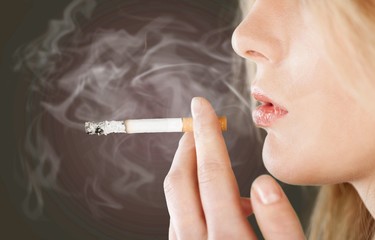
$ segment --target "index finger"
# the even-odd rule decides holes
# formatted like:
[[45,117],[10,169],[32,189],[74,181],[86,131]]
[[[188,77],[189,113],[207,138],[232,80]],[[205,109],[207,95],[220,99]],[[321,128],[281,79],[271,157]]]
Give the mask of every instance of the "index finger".
[[[240,196],[236,180],[232,170],[230,160],[217,116],[214,111],[209,102],[203,98],[194,98],[192,101],[192,110],[195,142],[196,146],[197,165],[199,189],[203,208],[206,219],[208,232],[213,232],[215,233],[229,231],[234,225],[238,229],[242,229],[250,233],[249,225],[241,210],[241,203]],[[232,223],[230,224],[221,225],[224,218]]]

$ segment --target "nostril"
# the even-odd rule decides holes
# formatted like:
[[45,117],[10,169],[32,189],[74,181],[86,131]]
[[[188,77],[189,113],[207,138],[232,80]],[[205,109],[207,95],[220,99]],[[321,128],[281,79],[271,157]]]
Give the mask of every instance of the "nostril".
[[248,50],[247,52],[246,50],[246,54],[248,57],[255,58],[263,58],[268,60],[268,58],[262,54],[256,51],[252,50]]

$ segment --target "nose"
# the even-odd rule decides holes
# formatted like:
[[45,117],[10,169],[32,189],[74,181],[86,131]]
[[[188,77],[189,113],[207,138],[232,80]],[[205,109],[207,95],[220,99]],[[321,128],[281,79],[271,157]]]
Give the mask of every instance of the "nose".
[[[281,60],[282,50],[280,35],[277,29],[278,20],[277,15],[267,4],[266,1],[256,1],[247,15],[235,30],[232,36],[232,47],[239,56],[255,61],[257,63],[262,62],[275,63]],[[274,1],[267,1],[272,2]]]

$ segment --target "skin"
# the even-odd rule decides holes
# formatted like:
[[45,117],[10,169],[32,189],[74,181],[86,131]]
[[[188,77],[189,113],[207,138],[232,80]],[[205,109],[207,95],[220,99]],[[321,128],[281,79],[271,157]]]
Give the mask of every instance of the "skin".
[[[348,86],[337,75],[329,62],[324,42],[316,29],[316,25],[307,8],[301,5],[302,1],[283,1],[257,0],[249,13],[234,32],[232,42],[234,50],[241,56],[255,62],[257,66],[257,74],[252,83],[252,90],[260,90],[275,102],[288,110],[288,114],[265,129],[267,133],[263,151],[263,159],[266,167],[272,175],[284,182],[295,184],[331,184],[349,182],[355,187],[373,216],[375,211],[375,192],[372,186],[375,181],[375,137],[375,120],[373,114],[369,113],[363,103],[350,94]],[[180,142],[170,171],[165,180],[165,193],[171,218],[170,229],[170,239],[257,239],[246,219],[247,214],[254,213],[263,235],[267,239],[304,239],[304,235],[298,220],[287,198],[278,184],[268,175],[261,176],[254,181],[250,191],[251,199],[240,198],[228,155],[216,115],[210,104],[204,98],[195,98],[192,102],[192,110],[194,121],[194,134],[185,134]],[[375,101],[375,97],[367,92],[358,92],[357,96]]]

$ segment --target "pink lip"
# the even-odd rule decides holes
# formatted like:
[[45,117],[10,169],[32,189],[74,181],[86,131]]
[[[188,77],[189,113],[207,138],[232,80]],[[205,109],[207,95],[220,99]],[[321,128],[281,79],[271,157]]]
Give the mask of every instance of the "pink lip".
[[275,103],[269,98],[263,94],[258,91],[252,93],[252,95],[257,101],[261,103],[261,105],[256,108],[252,113],[253,120],[257,126],[262,127],[269,127],[276,121],[281,118],[285,116],[288,112],[286,109]]

